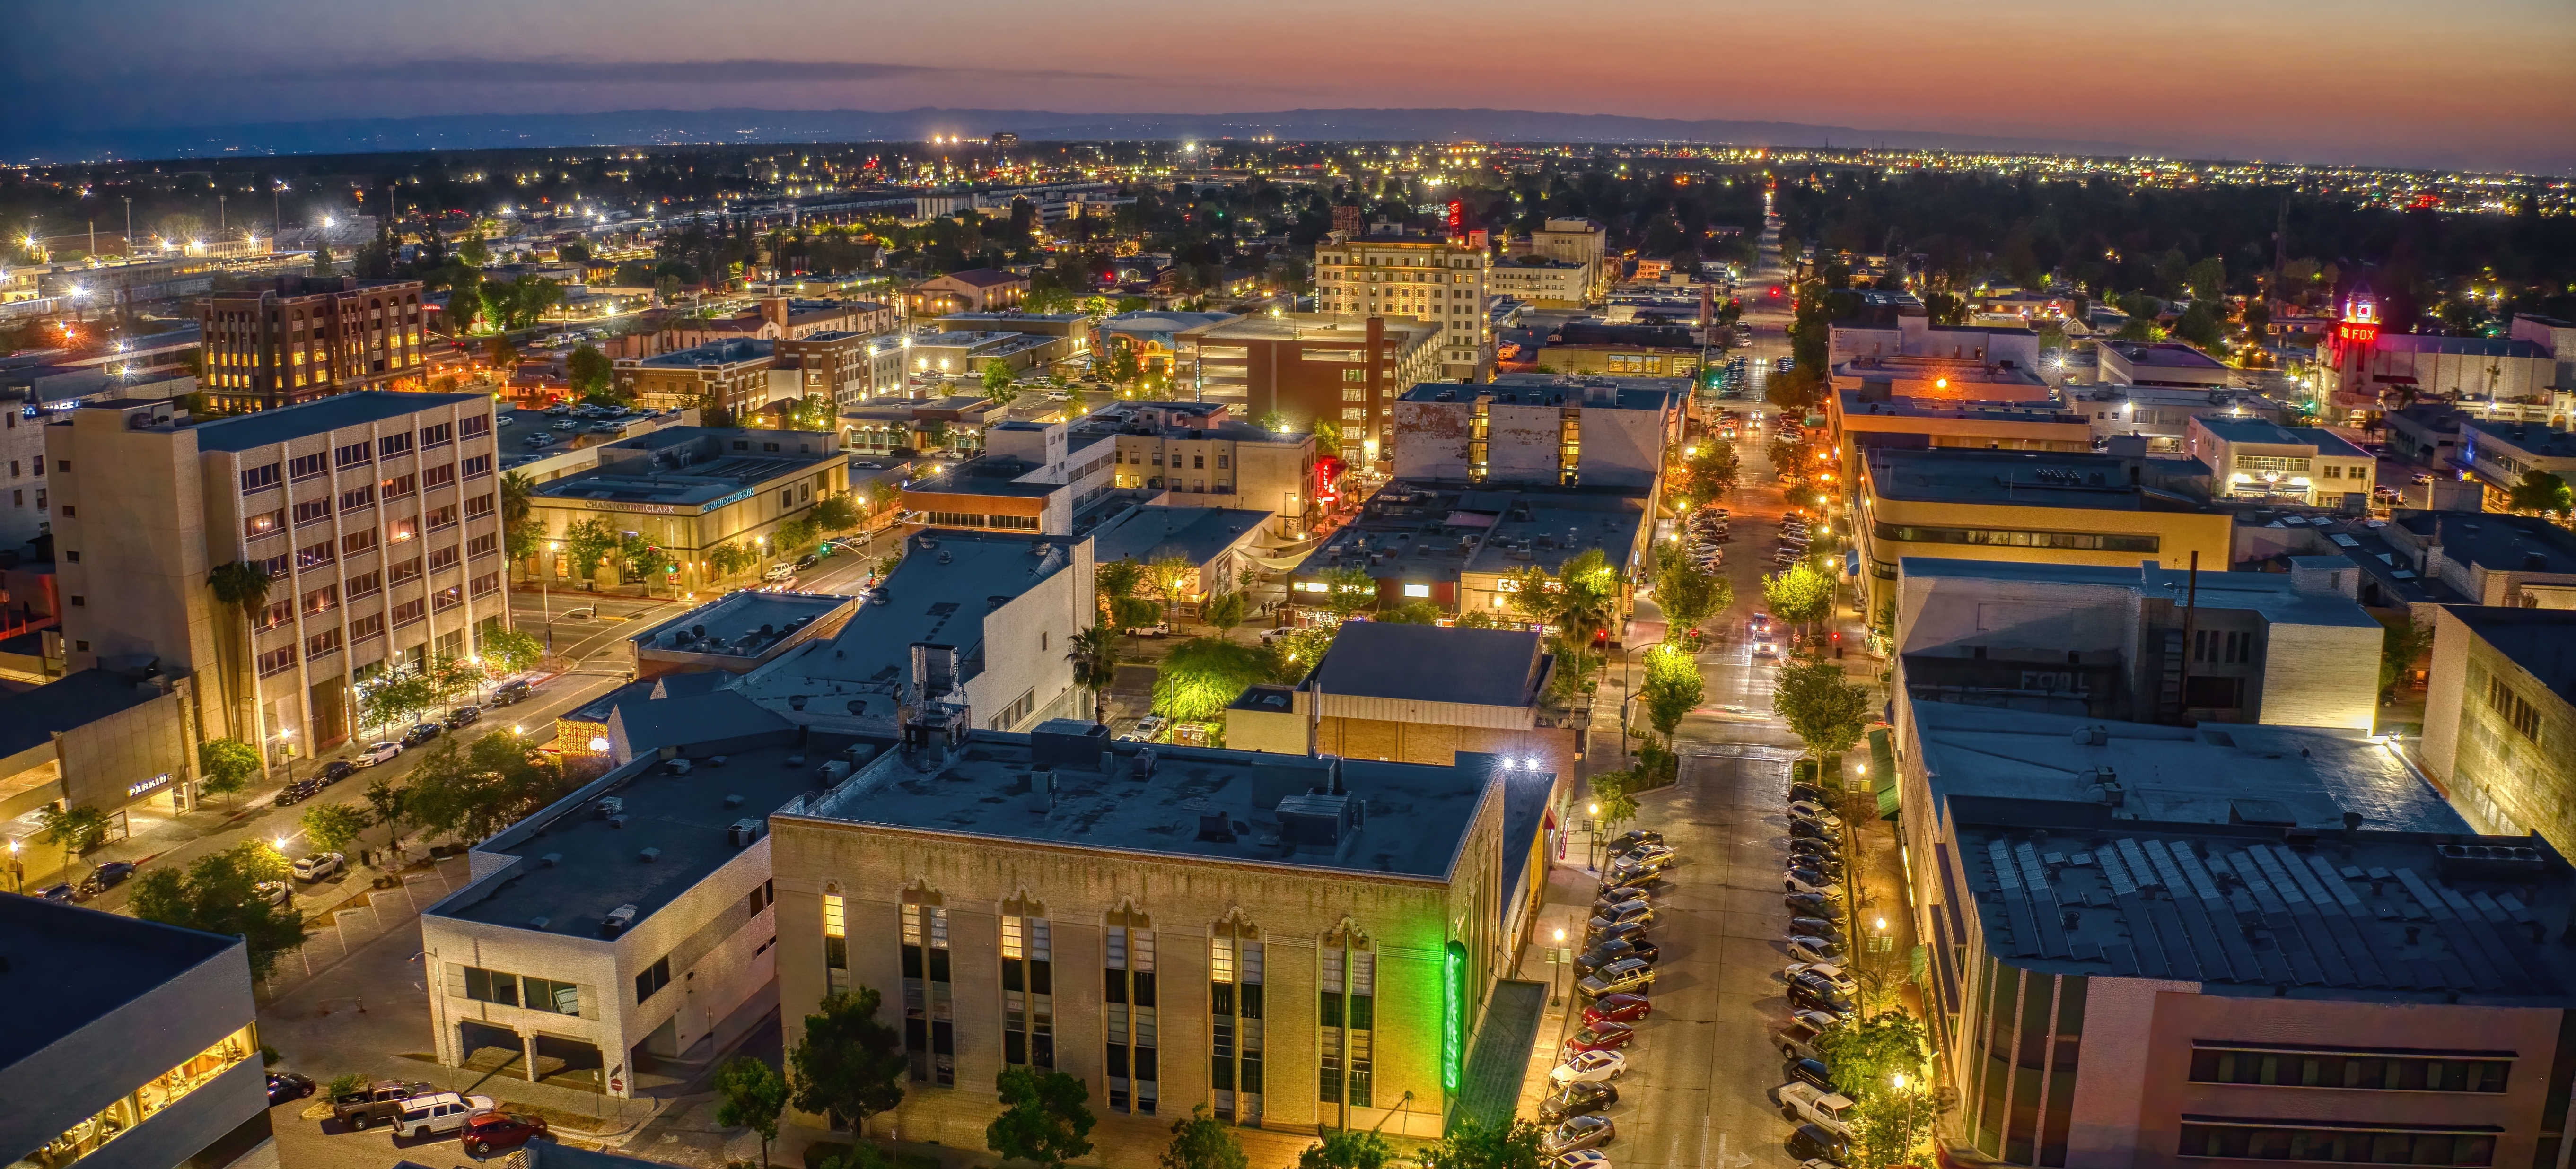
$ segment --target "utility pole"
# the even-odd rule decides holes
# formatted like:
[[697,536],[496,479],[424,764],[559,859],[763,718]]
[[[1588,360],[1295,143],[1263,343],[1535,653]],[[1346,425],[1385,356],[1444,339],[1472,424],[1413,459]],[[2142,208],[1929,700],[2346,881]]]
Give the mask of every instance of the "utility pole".
[[123,254],[130,259],[133,255],[133,228],[131,204],[131,195],[123,196],[126,221]]

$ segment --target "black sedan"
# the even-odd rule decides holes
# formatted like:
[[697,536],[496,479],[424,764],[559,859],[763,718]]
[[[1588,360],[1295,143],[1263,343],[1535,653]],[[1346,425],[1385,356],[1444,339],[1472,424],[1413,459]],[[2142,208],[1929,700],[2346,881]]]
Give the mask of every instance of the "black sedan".
[[1816,894],[1793,893],[1784,896],[1784,902],[1793,912],[1805,917],[1821,917],[1832,913],[1836,908],[1836,901],[1828,896]]
[[1622,959],[1634,957],[1651,964],[1659,958],[1659,948],[1642,935],[1631,938],[1613,938],[1602,941],[1575,957],[1574,963],[1579,973],[1588,974],[1594,970]]
[[1842,932],[1836,924],[1824,918],[1801,916],[1795,916],[1791,923],[1791,932],[1798,935],[1823,938],[1830,941],[1839,942],[1844,940]]
[[266,1077],[268,1100],[272,1107],[299,1099],[312,1096],[316,1090],[315,1081],[305,1076],[291,1072],[269,1072]]
[[1609,842],[1610,851],[1615,854],[1626,852],[1642,844],[1662,845],[1666,842],[1663,834],[1657,831],[1640,829],[1627,831]]
[[324,785],[333,784],[354,774],[356,765],[346,760],[332,760],[324,765],[321,772],[321,781]]
[[136,869],[135,863],[124,861],[107,861],[96,866],[86,883],[100,890],[119,884],[132,876]]
[[1832,830],[1814,822],[1792,817],[1788,826],[1792,837],[1830,842],[1836,838],[1836,833]]
[[1542,1101],[1539,1107],[1539,1117],[1543,1124],[1554,1125],[1570,1117],[1598,1112],[1618,1102],[1618,1089],[1606,1082],[1574,1081]]
[[1831,804],[1823,790],[1815,785],[1803,782],[1793,782],[1789,789],[1789,797],[1790,801],[1806,800],[1821,804]]

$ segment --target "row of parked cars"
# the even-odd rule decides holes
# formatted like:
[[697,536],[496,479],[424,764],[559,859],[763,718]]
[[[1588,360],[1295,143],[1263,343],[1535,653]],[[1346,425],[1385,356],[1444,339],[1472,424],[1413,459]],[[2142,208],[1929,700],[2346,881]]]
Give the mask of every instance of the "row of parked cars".
[[[491,1097],[438,1090],[426,1083],[379,1080],[358,1091],[333,1098],[332,1117],[350,1131],[362,1131],[379,1123],[390,1127],[395,1137],[408,1139],[455,1133],[465,1150],[479,1157],[519,1147],[534,1139],[553,1139],[543,1117],[501,1113]],[[312,1080],[289,1073],[269,1076],[271,1104],[313,1094]],[[281,1088],[295,1095],[281,1096]]]
[[1774,553],[1774,564],[1784,568],[1804,558],[1811,549],[1811,534],[1807,519],[1801,514],[1792,512],[1782,517],[1779,544]]
[[1665,874],[1680,858],[1658,832],[1636,829],[1610,841],[1612,857],[1585,928],[1585,949],[1574,958],[1577,993],[1586,1001],[1580,1029],[1563,1044],[1560,1064],[1549,1073],[1553,1091],[1540,1104],[1539,1117],[1546,1127],[1541,1150],[1553,1159],[1553,1169],[1610,1169],[1609,1157],[1599,1148],[1617,1138],[1615,1120],[1605,1113],[1620,1100],[1614,1081],[1624,1075],[1628,1051],[1636,1039],[1635,1025],[1651,1013],[1650,990],[1660,952],[1649,936],[1657,890],[1666,884]]
[[1797,781],[1790,786],[1787,808],[1790,854],[1784,876],[1784,902],[1791,915],[1784,941],[1790,960],[1782,975],[1791,1012],[1790,1022],[1774,1038],[1786,1064],[1786,1082],[1773,1091],[1784,1117],[1795,1125],[1786,1143],[1790,1153],[1803,1161],[1802,1169],[1823,1169],[1850,1164],[1853,1137],[1847,1116],[1853,1102],[1836,1091],[1829,1066],[1813,1043],[1821,1033],[1853,1015],[1858,986],[1841,965],[1847,940],[1841,927],[1843,864],[1839,848],[1844,826],[1823,788]]
[[1730,512],[1723,508],[1704,508],[1690,513],[1684,525],[1683,539],[1686,554],[1700,569],[1713,571],[1724,564],[1724,543],[1729,540]]
[[[477,705],[455,707],[442,721],[417,723],[397,738],[368,744],[347,759],[325,762],[316,775],[287,784],[275,799],[276,806],[283,807],[308,800],[360,769],[391,761],[408,748],[421,746],[447,732],[470,726],[482,718],[484,711]],[[516,681],[495,689],[493,706],[509,705],[526,698],[531,691],[525,681]]]

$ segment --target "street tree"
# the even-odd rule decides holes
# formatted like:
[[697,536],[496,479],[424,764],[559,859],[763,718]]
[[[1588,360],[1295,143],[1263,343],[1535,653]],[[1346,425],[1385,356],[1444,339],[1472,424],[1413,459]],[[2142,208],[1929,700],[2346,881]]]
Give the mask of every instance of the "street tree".
[[2383,697],[2393,693],[2405,679],[2407,675],[2432,649],[2433,632],[2430,628],[2414,623],[2410,617],[2402,613],[2393,619],[2385,621],[2380,672],[2380,692]]
[[1379,591],[1377,581],[1358,565],[1329,568],[1319,575],[1324,586],[1324,606],[1338,619],[1344,620],[1378,603]]
[[501,675],[520,673],[535,668],[543,658],[544,646],[534,635],[518,628],[501,628],[487,631],[482,635],[481,654],[488,670]]
[[749,1128],[759,1135],[761,1144],[760,1168],[767,1169],[770,1144],[776,1139],[789,1092],[787,1081],[780,1071],[757,1056],[743,1055],[728,1061],[719,1069],[715,1084],[719,1101],[718,1123],[727,1127]]
[[1688,650],[1668,642],[1652,647],[1646,655],[1644,681],[1640,689],[1641,699],[1654,730],[1663,736],[1668,750],[1683,719],[1702,702],[1705,696],[1704,682],[1698,665]]
[[1272,663],[1272,682],[1293,685],[1303,680],[1326,655],[1338,634],[1339,626],[1308,626],[1297,628],[1283,636],[1272,639],[1269,646]]
[[372,779],[364,795],[374,822],[388,828],[387,844],[389,848],[399,848],[402,826],[408,817],[410,808],[410,789],[397,786],[380,774]]
[[985,396],[1006,409],[1015,400],[1019,393],[1012,368],[1007,363],[996,360],[987,360],[981,373],[981,385]]
[[202,790],[208,795],[222,797],[234,796],[246,790],[263,771],[263,763],[257,750],[237,739],[219,738],[201,744],[198,751]]
[[223,851],[197,858],[183,870],[172,864],[148,869],[137,877],[127,906],[137,918],[244,939],[254,980],[267,980],[282,953],[301,947],[308,936],[302,915],[291,907],[274,906],[255,888],[261,883],[286,881],[292,875],[286,858],[266,843],[245,842]]
[[480,840],[561,797],[566,791],[563,769],[550,757],[536,756],[523,736],[509,730],[495,730],[467,744],[451,736],[430,747],[411,775],[405,809],[407,822],[419,829],[423,837]]
[[996,1088],[1003,1108],[987,1128],[987,1148],[1003,1157],[1031,1162],[1049,1169],[1055,1169],[1071,1159],[1088,1155],[1094,1148],[1086,1137],[1097,1121],[1087,1107],[1088,1089],[1084,1081],[1061,1071],[1043,1071],[1026,1067],[1006,1067],[996,1075]]
[[567,524],[560,541],[563,557],[572,567],[571,578],[585,587],[592,583],[611,552],[617,549],[621,543],[620,534],[613,524],[604,518],[590,517]]
[[1156,558],[1142,565],[1144,587],[1161,602],[1164,612],[1164,623],[1177,626],[1178,622],[1178,604],[1187,597],[1197,578],[1197,567],[1188,557],[1175,554]]
[[1669,541],[1657,547],[1658,565],[1653,597],[1667,619],[1667,638],[1687,634],[1712,616],[1731,608],[1733,601],[1731,580],[1696,564],[1679,541]]
[[1190,1117],[1175,1120],[1171,1127],[1172,1139],[1158,1159],[1158,1169],[1248,1169],[1248,1157],[1234,1134],[1234,1126],[1217,1119],[1205,1103],[1194,1104]]
[[63,849],[67,868],[75,856],[85,853],[103,844],[111,816],[94,806],[84,805],[48,805],[38,813],[41,836],[47,842]]
[[358,709],[361,725],[385,728],[410,722],[433,707],[439,698],[434,683],[424,673],[408,672],[381,676],[360,684]]
[[1765,602],[1772,616],[1781,621],[1801,627],[1801,640],[1803,644],[1807,628],[1830,617],[1836,593],[1836,584],[1832,575],[1816,567],[1811,561],[1802,559],[1784,571],[1762,577]]
[[1846,1018],[1819,1032],[1812,1045],[1829,1066],[1837,1090],[1855,1101],[1867,1101],[1896,1090],[1896,1078],[1902,1076],[1910,1083],[1922,1076],[1927,1048],[1925,1028],[1919,1019],[1902,1012],[1884,1012],[1864,1018]]
[[867,1117],[894,1109],[903,1099],[908,1066],[899,1031],[877,1018],[881,1003],[879,991],[862,985],[852,991],[835,992],[822,1000],[817,1011],[804,1017],[801,1041],[787,1053],[792,1105],[802,1112],[833,1117],[848,1124],[853,1134],[864,1134]]
[[1296,1169],[1387,1169],[1396,1153],[1385,1139],[1373,1131],[1339,1128],[1326,1128],[1321,1132],[1319,1141],[1300,1152]]
[[311,804],[297,821],[316,851],[328,852],[338,851],[358,837],[373,822],[367,809],[354,804],[326,802]]
[[1543,1130],[1528,1120],[1514,1120],[1502,1125],[1492,1125],[1471,1118],[1459,1120],[1441,1140],[1424,1149],[1420,1159],[1424,1169],[1537,1169],[1544,1159],[1541,1153]]
[[714,569],[720,579],[738,574],[758,562],[759,556],[755,551],[736,541],[726,541],[708,550],[706,557],[710,567]]
[[2533,513],[2565,517],[2576,513],[2576,492],[2561,475],[2541,470],[2525,470],[2508,491],[2508,509],[2517,513]]
[[1215,717],[1253,685],[1269,681],[1272,671],[1269,657],[1263,650],[1215,637],[1199,637],[1176,646],[1160,665],[1154,682],[1153,710],[1167,718],[1183,721],[1202,721]]
[[1734,490],[1740,474],[1739,457],[1732,443],[1710,435],[1691,453],[1686,455],[1683,467],[1687,478],[1687,499],[1692,509],[1704,508]]
[[1135,597],[1144,586],[1143,567],[1132,560],[1122,558],[1098,563],[1095,567],[1095,592],[1103,608],[1114,613],[1117,601]]
[[1246,616],[1247,603],[1245,595],[1239,591],[1228,590],[1211,595],[1202,606],[1202,617],[1205,623],[1222,631],[1229,631],[1243,624]]
[[1096,623],[1072,635],[1067,656],[1073,667],[1074,683],[1092,695],[1095,721],[1105,723],[1108,692],[1115,682],[1118,665],[1116,653],[1117,627]]
[[827,496],[817,501],[810,514],[818,528],[824,532],[837,534],[857,528],[862,521],[859,505],[852,495],[846,492]]
[[1891,1091],[1857,1106],[1855,1133],[1862,1164],[1894,1166],[1915,1163],[1915,1152],[1931,1134],[1938,1107],[1932,1095],[1916,1077],[1908,1076],[1905,1089]]
[[1774,708],[1816,759],[1846,750],[1859,740],[1869,717],[1869,692],[1866,687],[1850,683],[1840,666],[1830,661],[1799,661],[1781,668],[1775,678]]
[[1425,599],[1415,599],[1391,609],[1383,609],[1372,619],[1379,622],[1420,625],[1435,625],[1446,614],[1436,603]]
[[597,401],[609,399],[615,363],[594,345],[583,343],[566,357],[567,377],[570,389],[586,400]]

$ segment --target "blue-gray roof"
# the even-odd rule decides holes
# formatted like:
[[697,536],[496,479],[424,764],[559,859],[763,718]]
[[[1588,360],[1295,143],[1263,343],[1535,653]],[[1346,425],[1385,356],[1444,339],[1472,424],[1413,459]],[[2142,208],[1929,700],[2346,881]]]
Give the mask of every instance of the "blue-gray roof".
[[[13,1022],[0,1030],[0,1068],[10,1067],[197,967],[243,945],[239,939],[28,897],[0,896],[0,949],[8,959],[0,987],[23,1006],[11,1012]],[[233,957],[240,967],[245,992],[248,982],[247,957]]]
[[1253,510],[1151,505],[1137,507],[1092,533],[1096,564],[1125,559],[1143,563],[1177,554],[1201,566],[1271,519],[1273,512]]
[[1527,631],[1462,628],[1357,620],[1343,625],[1309,682],[1332,695],[1525,708],[1535,702],[1545,665],[1539,633]]
[[102,668],[89,668],[23,692],[0,694],[0,759],[49,742],[55,734],[70,731],[153,700],[161,695],[123,672]]
[[343,394],[300,405],[213,420],[195,427],[199,450],[236,452],[345,428],[370,424],[455,403],[482,401],[487,407],[491,399],[481,394],[441,394],[367,390]]

